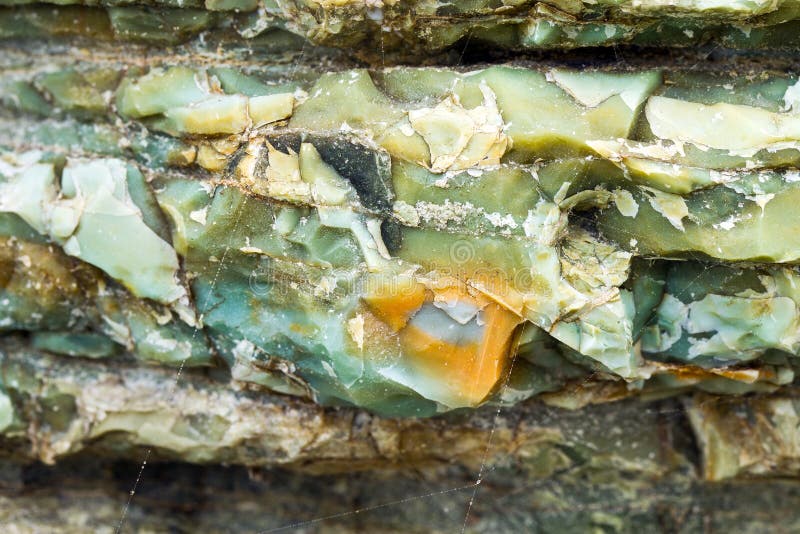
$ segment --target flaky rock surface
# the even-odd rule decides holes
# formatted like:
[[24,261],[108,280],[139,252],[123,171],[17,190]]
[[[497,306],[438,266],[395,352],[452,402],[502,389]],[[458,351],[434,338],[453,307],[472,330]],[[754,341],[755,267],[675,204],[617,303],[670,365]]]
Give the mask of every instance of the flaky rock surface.
[[392,53],[417,62],[432,54],[473,42],[500,50],[519,51],[630,45],[657,47],[720,46],[736,49],[797,49],[800,7],[795,0],[767,1],[638,1],[520,0],[457,2],[434,0],[358,0],[338,1],[316,0],[216,0],[176,2],[169,0],[68,0],[38,2],[31,0],[3,0],[0,4],[0,37],[36,39],[79,35],[97,41],[128,41],[155,44],[173,44],[211,37],[226,42],[270,44],[306,40],[314,44],[344,49],[363,57],[378,58]]
[[[795,374],[800,353],[800,234],[795,206],[800,198],[800,85],[796,2],[211,2],[4,3],[0,0],[0,269],[0,451],[0,518],[20,531],[101,529],[121,506],[116,526],[155,530],[297,529],[307,531],[453,531],[495,532],[763,530],[779,514],[789,532],[796,528],[800,441],[800,405]],[[97,510],[87,514],[62,481],[95,501]],[[165,492],[160,510],[145,489],[150,481]],[[695,52],[630,47],[710,45]],[[265,500],[284,504],[275,512],[259,509]],[[191,477],[216,482],[189,489]],[[117,486],[129,475],[122,502]],[[566,54],[545,49],[589,48]]]
[[110,359],[125,349],[143,360],[182,366],[225,364],[236,380],[323,403],[356,405],[387,415],[430,415],[447,410],[544,394],[550,402],[577,407],[589,401],[566,394],[575,383],[605,384],[612,398],[636,394],[670,394],[693,388],[719,393],[774,391],[792,382],[800,344],[797,284],[800,247],[792,228],[797,191],[796,77],[775,72],[749,76],[650,69],[583,71],[503,65],[471,70],[407,68],[355,69],[316,74],[303,64],[243,69],[222,63],[214,67],[164,64],[150,67],[87,61],[78,69],[10,54],[4,103],[22,127],[4,134],[8,148],[3,157],[4,330],[30,332],[35,349]]

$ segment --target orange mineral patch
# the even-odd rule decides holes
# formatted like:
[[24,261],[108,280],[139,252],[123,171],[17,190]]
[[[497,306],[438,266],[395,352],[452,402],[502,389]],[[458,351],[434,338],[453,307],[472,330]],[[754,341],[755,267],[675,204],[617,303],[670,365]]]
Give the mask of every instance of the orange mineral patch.
[[404,360],[418,373],[437,379],[453,400],[452,405],[474,406],[483,401],[494,389],[506,368],[514,332],[520,321],[519,317],[494,303],[489,303],[483,309],[483,336],[479,341],[462,344],[452,344],[437,338],[411,324],[400,332]]
[[373,313],[395,331],[402,329],[413,315],[426,301],[427,293],[425,286],[410,277],[399,276],[375,281],[367,294],[363,296],[363,300],[370,308]]
[[[399,364],[407,380],[406,385],[413,387],[425,395],[453,407],[478,405],[493,391],[507,366],[516,327],[521,323],[520,316],[473,288],[454,278],[421,281],[410,276],[374,279],[363,298],[371,313],[399,336],[401,348]],[[442,319],[442,329],[452,328],[451,333],[463,332],[463,340],[456,342],[440,338],[423,324],[414,324],[413,317],[425,306],[433,306],[438,305],[465,305],[473,307],[480,316],[480,320],[472,317],[465,326],[454,319],[448,328],[447,318]]]

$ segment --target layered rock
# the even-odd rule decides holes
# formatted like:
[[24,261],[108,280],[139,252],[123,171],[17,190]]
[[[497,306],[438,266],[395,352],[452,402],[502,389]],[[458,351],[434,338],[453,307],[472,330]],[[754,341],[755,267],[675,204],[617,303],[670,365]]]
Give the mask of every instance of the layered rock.
[[[436,3],[432,2],[102,3],[8,5],[0,14],[0,408],[0,518],[17,529],[98,529],[116,515],[117,528],[248,529],[451,531],[507,531],[764,529],[778,513],[794,529],[800,437],[795,371],[800,351],[800,240],[797,221],[800,87],[791,58],[720,54],[724,62],[703,62],[704,53],[645,54],[604,66],[603,51],[526,61],[425,68],[387,64],[475,61],[462,47],[494,45],[480,60],[521,50],[618,44],[796,48],[794,2]],[[84,514],[75,492],[91,497],[98,509]],[[161,492],[156,508],[146,489],[151,481]],[[199,467],[149,464],[163,460],[207,465]],[[123,497],[108,486],[127,476]],[[286,505],[268,513],[259,508],[267,501]],[[205,490],[186,481],[215,479]]]
[[0,15],[0,37],[27,38],[78,36],[98,41],[135,41],[153,44],[173,44],[211,37],[225,42],[282,43],[305,39],[314,44],[342,48],[363,56],[378,57],[387,53],[420,60],[426,55],[474,41],[501,50],[515,51],[625,45],[682,47],[708,44],[740,49],[792,49],[797,47],[800,8],[795,0],[722,2],[602,0],[598,1],[556,0],[545,2],[526,0],[454,2],[435,0],[353,0],[339,1],[317,0],[215,0],[176,2],[169,0],[61,0],[57,1],[3,0]]
[[8,148],[3,160],[4,330],[31,332],[33,347],[73,355],[112,358],[124,349],[142,359],[184,366],[226,363],[235,379],[328,404],[351,404],[389,415],[420,415],[549,392],[554,401],[578,406],[586,401],[557,397],[576,383],[608,383],[616,396],[697,388],[718,392],[772,391],[793,381],[798,342],[797,243],[792,228],[799,132],[794,114],[796,78],[777,74],[754,78],[692,73],[544,70],[502,65],[469,72],[435,69],[350,70],[315,76],[295,68],[242,71],[232,67],[161,66],[150,69],[85,65],[80,70],[43,67],[9,75],[3,102],[22,116],[52,115],[5,135]]

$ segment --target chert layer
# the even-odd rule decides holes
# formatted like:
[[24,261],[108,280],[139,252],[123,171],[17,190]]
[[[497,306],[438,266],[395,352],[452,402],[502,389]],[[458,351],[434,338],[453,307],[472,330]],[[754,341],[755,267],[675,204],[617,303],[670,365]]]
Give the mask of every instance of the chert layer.
[[[3,410],[3,443],[18,461],[34,458],[51,464],[81,452],[137,459],[144,447],[152,448],[152,459],[177,459],[194,463],[229,464],[268,468],[281,467],[313,474],[335,474],[375,470],[384,472],[418,470],[429,473],[453,467],[474,475],[484,463],[499,483],[526,483],[565,475],[580,481],[582,476],[608,477],[608,485],[637,486],[643,481],[670,481],[684,485],[701,481],[752,480],[796,477],[800,467],[800,404],[796,388],[786,388],[780,393],[755,397],[717,396],[703,393],[647,402],[632,399],[571,410],[531,402],[500,411],[492,407],[427,418],[389,419],[353,409],[328,409],[290,397],[234,388],[224,379],[188,369],[177,382],[174,370],[138,365],[129,361],[83,361],[33,351],[20,340],[10,339],[0,354],[0,376],[16,410],[11,416]],[[633,480],[622,481],[620,472],[633,474]]]
[[547,2],[527,0],[448,2],[436,0],[387,1],[376,0],[311,1],[283,0],[214,0],[177,2],[170,0],[61,0],[55,1],[3,0],[0,5],[0,37],[28,38],[79,35],[95,40],[128,40],[150,43],[175,43],[210,34],[228,41],[283,42],[295,35],[317,44],[339,47],[363,54],[399,53],[419,59],[427,53],[446,49],[465,41],[484,43],[499,49],[528,50],[625,45],[656,46],[695,46],[709,43],[732,48],[797,48],[800,6],[795,0],[722,2],[601,0],[597,1],[554,0]]
[[349,70],[318,75],[303,66],[264,68],[165,66],[149,69],[88,63],[75,70],[45,63],[14,70],[16,56],[9,55],[1,98],[16,127],[4,133],[0,191],[3,290],[1,326],[7,331],[27,331],[37,349],[102,359],[128,350],[139,358],[184,366],[226,363],[235,379],[326,403],[349,403],[392,415],[425,415],[493,400],[514,401],[545,392],[551,402],[577,406],[586,400],[564,392],[575,384],[600,384],[610,399],[640,391],[661,395],[694,386],[717,392],[771,391],[794,380],[794,358],[800,349],[797,282],[800,245],[792,228],[800,158],[797,78],[783,75],[734,76],[691,72],[615,72],[497,66],[468,72],[438,69]]

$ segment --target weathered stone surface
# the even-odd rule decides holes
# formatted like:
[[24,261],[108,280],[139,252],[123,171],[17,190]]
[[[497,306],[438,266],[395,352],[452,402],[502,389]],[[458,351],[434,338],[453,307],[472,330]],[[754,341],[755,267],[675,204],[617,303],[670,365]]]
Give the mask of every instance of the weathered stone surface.
[[[662,422],[657,406],[632,402],[623,406],[586,408],[597,416],[534,404],[519,411],[508,412],[490,408],[473,413],[465,411],[430,419],[387,419],[350,409],[326,409],[305,401],[237,387],[226,378],[188,370],[176,377],[174,370],[117,362],[92,362],[47,355],[7,342],[0,365],[5,392],[2,412],[5,437],[30,443],[17,450],[49,463],[87,448],[128,455],[137,453],[140,447],[154,447],[160,457],[205,463],[230,463],[258,467],[282,466],[318,473],[376,469],[409,469],[457,464],[476,471],[484,461],[545,475],[574,464],[580,455],[606,449],[612,456],[593,459],[608,465],[625,465],[655,473],[690,468],[685,452],[672,449],[681,445],[660,444],[661,434],[670,432],[669,425],[682,423],[680,403],[663,403],[676,416],[672,422]],[[636,443],[619,441],[626,428],[637,433]],[[610,437],[605,430],[612,424],[619,434]],[[563,447],[576,449],[566,454]]]
[[383,471],[434,470],[454,466],[473,474],[488,469],[524,480],[547,479],[563,473],[598,472],[598,476],[615,476],[618,470],[636,473],[635,477],[693,481],[797,476],[800,465],[797,403],[794,388],[777,394],[745,399],[697,394],[678,400],[652,401],[628,400],[588,407],[575,411],[530,402],[519,405],[459,412],[427,419],[385,419],[358,410],[323,408],[303,400],[243,389],[223,376],[187,370],[178,377],[170,370],[118,362],[90,362],[42,354],[18,344],[1,352],[0,371],[5,391],[0,412],[3,440],[20,459],[33,458],[49,463],[86,451],[135,459],[148,447],[152,459],[180,459],[188,462],[286,468],[318,474],[376,470]]
[[709,44],[734,48],[797,49],[800,8],[794,0],[776,1],[707,2],[567,1],[444,2],[437,0],[386,1],[354,0],[332,2],[284,0],[257,2],[251,0],[188,2],[153,0],[126,1],[106,0],[59,0],[50,5],[33,1],[3,0],[0,15],[0,38],[36,38],[75,35],[97,40],[137,41],[153,44],[174,44],[193,39],[217,38],[225,42],[284,43],[303,38],[315,44],[349,49],[352,53],[375,58],[395,53],[419,61],[423,56],[472,41],[499,50],[533,50],[625,45],[682,47]]
[[[800,130],[796,62],[789,56],[735,55],[727,47],[798,50],[796,2],[366,2],[272,1],[0,3],[0,349],[0,522],[17,531],[142,530],[388,532],[760,531],[797,528],[800,422],[795,373],[800,346],[799,246],[796,211]],[[696,52],[617,51],[618,44],[654,46],[712,45]],[[503,61],[519,50],[535,51],[543,61]],[[548,54],[542,49],[596,47],[585,53]]]
[[[392,532],[447,533],[463,530],[466,519],[466,532],[522,532],[563,533],[577,531],[687,533],[710,531],[762,532],[768,530],[791,532],[798,527],[797,481],[782,480],[735,483],[689,483],[676,477],[658,482],[627,472],[624,477],[586,476],[573,471],[562,472],[548,480],[530,482],[490,473],[481,485],[467,515],[476,480],[458,471],[377,476],[373,473],[327,476],[309,476],[280,472],[246,471],[242,468],[204,467],[150,463],[147,475],[127,510],[122,531],[175,532],[229,532],[232,526],[251,532]],[[108,463],[85,457],[50,468],[30,466],[5,474],[0,492],[0,512],[4,525],[23,531],[114,532],[128,497],[129,481],[137,476],[139,464]]]
[[[226,363],[235,379],[326,404],[351,404],[389,415],[430,415],[445,410],[544,394],[549,403],[573,406],[637,393],[664,394],[692,387],[717,392],[773,391],[794,381],[795,356],[800,350],[796,266],[800,251],[792,227],[798,153],[794,77],[775,73],[753,78],[719,73],[594,71],[497,66],[471,71],[407,68],[312,73],[307,65],[242,70],[231,65],[142,67],[87,63],[78,70],[10,54],[4,101],[7,111],[19,113],[26,128],[5,134],[2,193],[5,272],[3,329],[31,331],[35,348],[106,358],[125,348],[140,358],[182,366]],[[599,388],[591,395],[576,395],[575,382]]]
[[[122,522],[126,529],[228,531],[231,524],[257,532],[280,528],[348,532],[359,530],[449,532],[467,522],[468,532],[518,532],[520,528],[551,532],[608,527],[624,532],[661,525],[663,532],[694,532],[707,528],[759,532],[776,513],[781,513],[781,525],[791,532],[798,520],[795,508],[798,468],[796,400],[786,394],[746,399],[695,394],[681,401],[623,401],[571,411],[532,403],[424,419],[385,419],[352,409],[327,409],[289,398],[235,390],[226,380],[186,371],[176,383],[173,371],[120,363],[89,362],[41,355],[19,347],[2,353],[2,378],[17,413],[1,441],[5,465],[0,480],[0,515],[4,525],[24,531],[53,530],[72,532],[113,529]],[[249,471],[233,468],[176,466],[157,462],[171,458],[210,464],[238,464],[255,468],[282,467],[290,471]],[[146,459],[145,469],[129,508],[125,506],[142,464],[110,463],[112,458]],[[54,469],[28,463],[28,457],[58,463]]]

